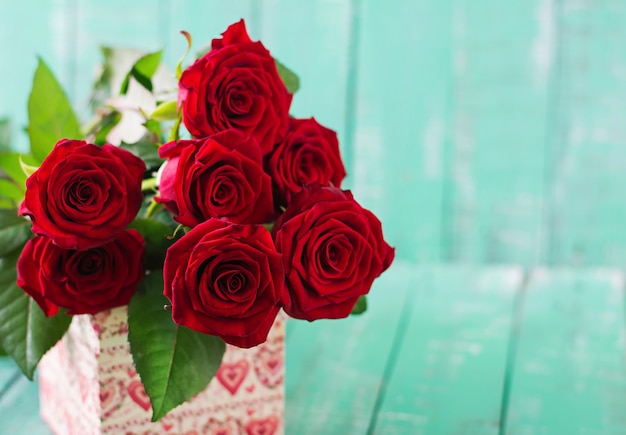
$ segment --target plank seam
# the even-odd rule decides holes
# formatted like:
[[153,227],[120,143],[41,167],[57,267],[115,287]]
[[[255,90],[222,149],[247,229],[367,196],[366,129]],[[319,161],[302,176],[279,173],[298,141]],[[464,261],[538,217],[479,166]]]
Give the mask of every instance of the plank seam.
[[[395,334],[393,338],[390,354],[386,362],[371,415],[369,426],[367,431],[367,435],[374,435],[378,419],[378,415],[384,401],[387,391],[387,385],[394,371],[400,352],[401,344],[403,343],[412,310],[414,299],[413,293],[409,290],[405,294],[403,307],[400,315]],[[413,280],[411,280],[410,287]]]
[[350,13],[349,46],[347,72],[346,90],[345,99],[345,137],[343,151],[345,164],[349,174],[354,172],[354,147],[356,124],[357,90],[359,52],[360,48],[360,24],[361,0],[350,0]]
[[8,392],[16,383],[20,378],[21,378],[22,374],[19,370],[16,370],[14,374],[10,377],[8,381],[2,389],[0,389],[0,403],[2,403],[4,397]]
[[512,312],[506,358],[500,412],[499,431],[499,435],[505,435],[506,431],[511,391],[514,373],[515,363],[522,326],[524,314],[524,308],[530,282],[532,278],[532,271],[525,269],[523,273],[522,281],[513,301]]

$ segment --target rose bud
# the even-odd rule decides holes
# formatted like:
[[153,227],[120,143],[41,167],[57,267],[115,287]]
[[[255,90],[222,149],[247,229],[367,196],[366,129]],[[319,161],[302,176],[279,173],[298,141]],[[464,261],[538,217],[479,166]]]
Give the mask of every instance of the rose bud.
[[380,221],[369,211],[360,206],[349,191],[314,184],[306,186],[292,198],[292,202],[276,223],[273,229],[277,251],[282,254],[285,271],[285,286],[282,292],[282,300],[285,312],[292,317],[311,321],[323,318],[343,318],[350,314],[359,297],[368,293],[374,280],[389,267],[394,257],[394,249],[384,241]]

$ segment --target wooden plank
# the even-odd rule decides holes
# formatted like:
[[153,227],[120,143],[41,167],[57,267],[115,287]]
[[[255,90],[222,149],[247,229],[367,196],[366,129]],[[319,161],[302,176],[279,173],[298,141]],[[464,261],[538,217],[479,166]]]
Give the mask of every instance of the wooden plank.
[[390,5],[384,2],[372,1],[361,1],[356,76],[350,80],[356,80],[355,131],[353,142],[354,163],[350,185],[359,201],[380,216],[390,243],[398,247],[397,254],[399,258],[435,261],[441,259],[442,207],[442,195],[446,169],[446,157],[447,105],[450,77],[450,34],[451,0],[429,1],[400,0]]
[[443,266],[430,269],[415,283],[411,316],[406,326],[402,343],[395,349],[397,361],[389,379],[373,433],[383,434],[497,434],[499,429],[500,410],[509,339],[516,295],[521,289],[523,271],[517,267],[465,268]]
[[598,4],[573,0],[561,0],[557,2],[559,15],[559,80],[555,84],[555,94],[558,98],[555,102],[553,127],[549,139],[552,146],[550,185],[552,196],[550,221],[552,236],[550,263],[555,264],[609,265],[621,268],[626,260],[626,233],[623,229],[624,215],[624,186],[626,182],[626,156],[624,145],[626,138],[626,113],[623,108],[626,97],[626,53],[623,48],[626,43],[626,2],[612,1]]
[[[368,300],[368,311],[363,315],[342,320],[322,321],[311,323],[300,322],[288,339],[286,354],[287,377],[286,382],[286,433],[303,434],[335,433],[340,434],[362,434],[367,431],[395,336],[400,320],[406,293],[417,288],[419,280],[410,266],[395,264],[376,282]],[[289,330],[295,321],[290,321],[287,326]]]
[[302,2],[294,2],[290,0],[266,0],[262,2],[261,17],[261,40],[274,56],[299,75],[301,87],[293,99],[291,110],[293,116],[305,118],[313,116],[322,124],[338,132],[342,151],[346,152],[346,95],[350,55],[349,50],[357,50],[354,46],[350,47],[351,13],[353,9],[350,1],[334,2],[317,0]]
[[[182,2],[174,0],[167,0],[168,4],[161,13],[167,23],[166,27],[159,32],[166,34],[167,45],[166,50],[166,57],[168,64],[174,66],[179,59],[185,52],[187,48],[185,39],[179,34],[179,30],[186,30],[192,35],[194,43],[193,54],[210,44],[212,39],[217,37],[226,30],[229,25],[244,18],[252,40],[260,40],[261,22],[259,15],[259,9],[262,3],[251,0],[232,0],[228,1],[214,0],[199,0]],[[187,59],[187,63],[191,62],[193,55]]]
[[513,369],[506,434],[626,434],[626,363],[624,359],[624,276],[617,270],[592,270],[578,271],[569,269],[555,270],[538,269],[533,272],[526,295],[517,354]]
[[544,177],[544,147],[551,80],[552,55],[555,42],[552,1],[548,0],[519,1],[504,3],[498,0],[481,1],[457,0],[453,12],[453,90],[450,115],[452,148],[451,167],[451,184],[447,189],[445,218],[450,220],[446,229],[449,240],[444,242],[449,249],[448,258],[455,261],[502,262],[533,264],[540,261],[545,237],[543,233]]
[[21,375],[16,365],[12,359],[6,356],[0,356],[0,397],[2,397],[3,393],[8,389],[15,380],[17,376]]
[[0,433],[5,434],[15,434],[46,435],[53,434],[40,417],[39,412],[38,383],[29,381],[28,378],[21,376],[0,398]]
[[72,37],[71,30],[75,24],[71,22],[67,12],[71,7],[71,0],[62,0],[51,2],[34,3],[28,1],[16,2],[4,1],[0,3],[0,78],[0,117],[10,117],[12,126],[13,147],[24,152],[28,146],[28,138],[23,129],[27,124],[27,100],[32,84],[32,80],[37,64],[37,55],[41,56],[61,80],[64,85],[68,85],[69,65],[73,53],[67,50],[68,40]]
[[71,75],[73,86],[70,91],[75,107],[83,120],[87,118],[87,110],[92,87],[97,75],[97,67],[101,64],[103,59],[99,50],[99,46],[107,46],[131,48],[147,51],[154,51],[163,48],[168,37],[173,36],[167,34],[167,7],[169,3],[165,0],[135,0],[131,2],[123,0],[112,0],[105,2],[93,0],[75,0],[75,10],[72,16],[75,21],[71,43],[68,48],[73,51],[73,59]]

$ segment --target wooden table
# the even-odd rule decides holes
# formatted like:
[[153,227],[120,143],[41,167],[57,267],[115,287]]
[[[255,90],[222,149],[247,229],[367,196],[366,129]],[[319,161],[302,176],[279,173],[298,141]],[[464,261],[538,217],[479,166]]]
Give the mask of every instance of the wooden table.
[[[374,285],[367,314],[345,320],[310,323],[293,321],[288,324],[287,347],[286,421],[288,434],[499,434],[626,434],[626,394],[624,274],[614,269],[523,269],[519,267],[420,266],[398,263]],[[49,434],[38,415],[37,386],[18,374],[14,366],[7,360],[0,360],[0,434]]]

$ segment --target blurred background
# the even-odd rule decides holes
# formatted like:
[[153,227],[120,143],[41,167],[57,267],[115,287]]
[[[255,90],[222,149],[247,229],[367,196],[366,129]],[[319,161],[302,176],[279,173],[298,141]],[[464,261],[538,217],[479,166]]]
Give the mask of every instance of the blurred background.
[[187,47],[179,29],[191,32],[196,50],[224,31],[227,25],[244,17],[252,38],[261,40],[273,55],[301,76],[301,88],[294,100],[291,113],[302,118],[312,116],[338,132],[349,175],[346,186],[352,189],[360,202],[381,217],[387,240],[397,248],[398,259],[421,263],[446,262],[624,266],[626,257],[626,2],[620,0],[397,0],[384,2],[376,0],[132,0],[53,0],[46,2],[3,0],[0,6],[0,118],[11,119],[11,147],[25,150],[26,103],[38,55],[45,59],[61,81],[81,118],[87,121],[90,90],[100,61],[99,45],[132,47],[150,51],[165,47],[165,59],[172,68]]

